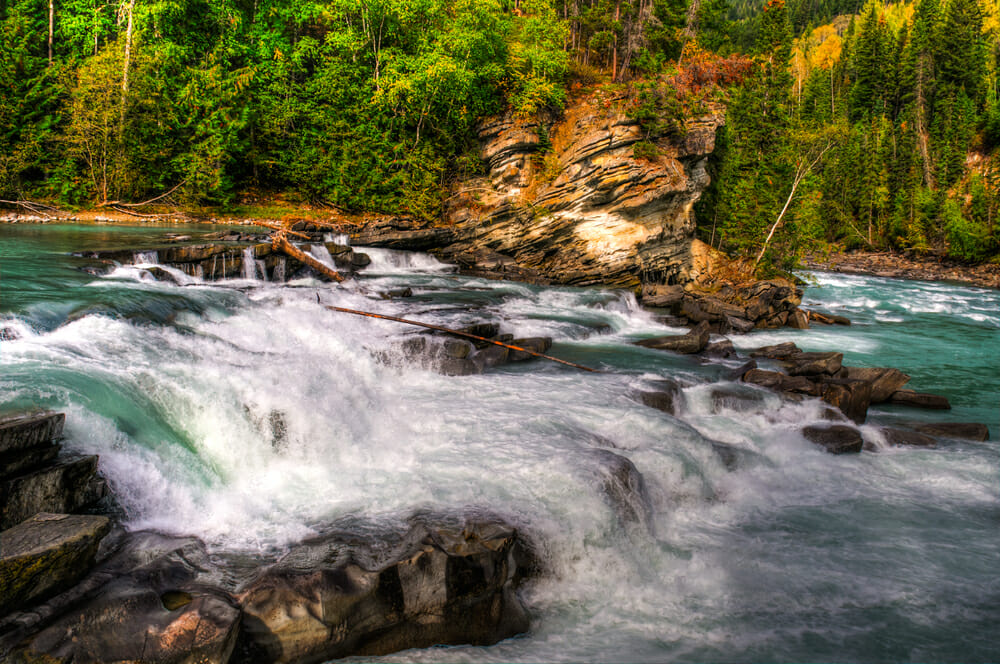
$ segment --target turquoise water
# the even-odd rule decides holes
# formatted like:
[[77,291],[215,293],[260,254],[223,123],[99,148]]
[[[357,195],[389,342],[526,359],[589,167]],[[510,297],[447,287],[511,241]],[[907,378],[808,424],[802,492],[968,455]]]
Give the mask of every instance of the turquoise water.
[[[1000,428],[1000,292],[933,284],[816,273],[805,295],[806,306],[852,317],[854,326],[760,332],[732,339],[743,350],[788,339],[809,350],[843,350],[849,364],[899,367],[912,376],[911,388],[946,394],[955,407],[943,413],[876,407],[862,432],[879,450],[848,457],[829,456],[805,441],[799,428],[822,417],[817,402],[788,403],[768,394],[758,409],[737,412],[713,407],[710,392],[728,367],[629,345],[638,338],[669,333],[625,293],[492,282],[458,276],[429,257],[374,250],[374,264],[362,278],[338,287],[305,280],[282,286],[247,280],[179,286],[151,281],[140,267],[123,266],[102,277],[80,271],[88,263],[66,252],[158,243],[172,228],[0,226],[0,326],[15,329],[20,339],[0,342],[0,409],[38,405],[67,411],[68,447],[101,455],[101,463],[131,526],[199,535],[218,550],[279,551],[331,519],[357,513],[390,525],[421,508],[488,507],[523,525],[541,544],[551,572],[523,591],[533,619],[532,633],[486,648],[463,647],[406,652],[385,661],[946,661],[1000,661],[995,632],[1000,621],[998,443]],[[454,326],[492,319],[517,336],[552,335],[556,356],[606,370],[590,375],[552,364],[513,365],[477,376],[444,377],[420,367],[396,349],[414,329],[327,311],[315,303],[332,304]],[[602,495],[591,449],[600,447],[629,458],[643,474],[650,492],[651,529],[622,524]],[[986,421],[992,434],[986,443],[947,441],[935,449],[884,448],[878,425],[914,421]],[[677,418],[638,405],[629,395],[664,376],[684,381],[686,405]],[[738,446],[745,461],[730,471],[712,450],[712,440]],[[407,285],[413,298],[383,301],[378,292]],[[279,443],[267,423],[278,412],[287,431]]]

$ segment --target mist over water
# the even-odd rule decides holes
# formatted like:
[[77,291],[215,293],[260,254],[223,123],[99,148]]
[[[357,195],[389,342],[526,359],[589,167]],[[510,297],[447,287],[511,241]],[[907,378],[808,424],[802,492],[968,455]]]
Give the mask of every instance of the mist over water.
[[[386,661],[998,661],[995,627],[1000,621],[998,435],[1000,428],[1000,292],[945,285],[827,274],[811,274],[803,306],[851,317],[854,326],[759,332],[732,339],[739,349],[792,340],[806,350],[843,350],[847,365],[898,367],[913,376],[909,387],[948,395],[954,410],[934,413],[875,406],[863,431],[878,446],[878,425],[906,421],[981,421],[990,425],[992,439],[984,443],[950,441],[934,449],[885,448],[855,456],[830,456],[802,438],[801,427],[822,417],[818,402],[788,403],[771,394],[753,411],[715,407],[711,394],[728,366],[632,346],[638,338],[672,333],[624,292],[540,287],[462,277],[429,256],[371,249],[372,265],[356,280],[333,286],[304,279],[285,286],[248,278],[213,284],[187,277],[180,285],[154,281],[138,264],[97,276],[79,270],[89,264],[66,252],[158,242],[166,230],[0,226],[0,326],[13,328],[19,339],[0,342],[0,409],[39,406],[67,411],[67,447],[101,455],[101,466],[126,514],[128,526],[202,536],[214,549],[275,553],[333,520],[359,514],[390,527],[419,509],[489,508],[520,524],[541,546],[549,572],[524,590],[533,625],[532,633],[488,648],[458,647],[404,652]],[[316,301],[454,327],[492,320],[514,336],[553,336],[551,355],[604,370],[592,375],[543,361],[508,365],[477,376],[443,377],[405,355],[399,344],[419,329],[330,311]],[[629,458],[645,478],[652,509],[650,525],[623,523],[602,493],[595,448]],[[684,382],[685,405],[676,418],[638,404],[630,395],[665,376]],[[741,463],[731,471],[713,449],[713,440],[739,448]],[[413,297],[385,300],[379,293],[410,287]]]

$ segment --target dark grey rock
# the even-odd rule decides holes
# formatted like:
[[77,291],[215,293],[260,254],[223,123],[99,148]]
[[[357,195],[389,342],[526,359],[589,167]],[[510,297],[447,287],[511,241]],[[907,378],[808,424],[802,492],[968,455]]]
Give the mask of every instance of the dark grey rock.
[[914,427],[917,431],[931,436],[973,440],[976,441],[985,441],[989,439],[989,432],[988,428],[985,424],[973,423],[960,423],[944,422],[942,423],[930,423],[918,424]]
[[947,398],[943,396],[926,393],[921,393],[909,390],[897,390],[890,395],[887,403],[927,409],[935,409],[950,410],[950,404]]
[[604,496],[623,525],[641,525],[652,533],[652,508],[644,478],[632,461],[619,454],[604,449],[591,449],[584,452],[591,462],[591,470],[596,476]]
[[657,382],[652,390],[641,390],[634,393],[633,398],[648,407],[656,409],[676,417],[683,406],[683,393],[680,385],[674,381],[665,380]]
[[707,345],[710,335],[710,330],[708,322],[702,321],[686,335],[671,335],[638,341],[635,345],[654,349],[671,351],[683,354],[692,354],[701,352]]
[[831,425],[827,426],[808,426],[801,431],[807,440],[824,448],[831,454],[860,453],[863,448],[864,442],[860,432],[854,427],[843,425]]
[[32,413],[13,415],[0,418],[0,454],[4,454],[49,444],[61,436],[65,419],[65,415],[61,413],[47,412]]
[[38,512],[66,513],[73,512],[104,497],[102,492],[95,496],[95,489],[100,492],[100,485],[95,484],[98,456],[84,456],[75,458],[68,458],[50,466],[0,481],[0,529],[8,528],[27,519]]
[[885,427],[880,429],[888,444],[892,446],[931,447],[936,447],[937,441],[932,437],[925,434],[910,430]]
[[[552,347],[552,337],[533,337],[527,338],[513,339],[510,344],[538,353],[544,354]],[[511,350],[508,361],[515,362],[530,360],[536,358],[529,353],[521,351]]]

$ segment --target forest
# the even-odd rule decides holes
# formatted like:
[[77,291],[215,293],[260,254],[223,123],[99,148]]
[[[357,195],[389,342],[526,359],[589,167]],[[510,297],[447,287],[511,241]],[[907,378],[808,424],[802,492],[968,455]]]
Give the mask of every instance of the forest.
[[[710,91],[729,108],[711,169],[714,182],[697,209],[700,236],[718,247],[750,257],[765,267],[789,267],[800,250],[827,246],[931,252],[971,261],[1000,260],[1000,134],[998,9],[994,0],[921,0],[887,4],[849,0],[572,0],[29,0],[0,0],[0,198],[8,204],[34,199],[73,208],[166,199],[184,206],[229,207],[248,191],[292,194],[300,200],[356,212],[371,211],[436,219],[454,183],[482,171],[474,130],[481,119],[504,112],[555,119],[574,95],[609,86],[632,95],[631,112],[652,116],[684,112],[673,86],[679,74],[739,62],[737,79]],[[659,132],[677,126],[653,116]]]

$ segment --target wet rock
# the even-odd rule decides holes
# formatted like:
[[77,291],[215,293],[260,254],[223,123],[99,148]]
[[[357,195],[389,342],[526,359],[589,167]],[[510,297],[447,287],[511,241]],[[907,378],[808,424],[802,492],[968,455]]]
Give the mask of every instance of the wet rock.
[[742,318],[731,316],[725,316],[719,324],[719,333],[726,334],[734,333],[739,334],[746,334],[752,331],[755,327],[754,322]]
[[504,347],[490,344],[475,353],[470,359],[476,366],[480,372],[493,367],[499,366],[507,362],[511,351]]
[[16,329],[10,326],[0,326],[0,341],[13,341],[19,339],[20,335]]
[[703,351],[703,355],[710,357],[725,358],[733,357],[737,354],[734,346],[731,340],[727,339],[724,339],[720,341],[708,344]]
[[846,377],[853,380],[863,380],[872,383],[872,404],[887,402],[893,393],[897,391],[910,380],[909,376],[894,368],[872,368],[846,367],[847,372]]
[[712,388],[710,395],[713,412],[716,413],[726,410],[738,412],[755,412],[761,410],[765,402],[764,394],[759,391],[734,386],[730,387],[721,386]]
[[411,288],[407,287],[406,288],[389,290],[380,294],[383,299],[388,299],[407,298],[412,297],[413,293]]
[[910,390],[897,390],[890,395],[887,403],[927,409],[937,409],[950,410],[950,404],[947,398],[943,396],[926,393],[921,393]]
[[65,459],[55,464],[0,481],[0,528],[5,529],[23,521],[38,512],[66,513],[76,511],[103,498],[107,490],[106,485],[96,476],[98,456],[84,456]]
[[461,358],[447,357],[438,362],[438,369],[440,373],[449,376],[466,376],[480,374],[483,370],[475,362],[469,359]]
[[707,321],[712,322],[720,322],[727,318],[740,319],[746,319],[746,312],[744,308],[731,304],[710,296],[699,296],[688,295],[684,298],[681,308],[681,314],[695,322]]
[[641,302],[644,307],[672,309],[680,304],[684,296],[684,290],[682,286],[678,285],[650,284],[645,284],[642,289]]
[[637,391],[632,395],[637,401],[648,407],[659,410],[675,417],[684,405],[682,387],[674,381],[665,380],[656,382],[654,390],[643,390]]
[[232,653],[241,614],[227,594],[208,578],[224,576],[210,560],[203,544],[191,538],[172,538],[150,533],[136,533],[129,536],[125,544],[81,583],[91,589],[38,631],[20,640],[14,654],[14,661],[74,664],[105,662],[140,662],[160,664],[227,664]]
[[822,399],[840,410],[850,419],[856,423],[861,424],[865,422],[867,415],[867,410],[870,404],[872,388],[870,383],[866,381],[843,379],[826,379],[822,385]]
[[759,369],[752,369],[741,376],[743,381],[773,390],[820,397],[822,389],[819,385],[802,376],[792,377],[778,372]]
[[786,355],[782,360],[787,364],[789,376],[812,376],[824,374],[833,377],[842,367],[843,353],[829,352],[801,352]]
[[6,454],[50,444],[61,436],[65,420],[65,414],[46,411],[32,413],[11,415],[0,418],[0,454]]
[[[544,354],[552,347],[552,337],[533,337],[527,338],[513,339],[510,344],[538,353]],[[524,361],[536,358],[528,352],[511,350],[507,361],[514,362]]]
[[100,542],[110,530],[110,520],[101,516],[75,516],[42,512],[19,524],[0,533],[0,617],[34,603],[71,586],[81,579],[93,564]]
[[752,370],[757,368],[758,364],[755,360],[751,359],[739,367],[729,371],[724,374],[724,377],[729,380],[742,380],[745,374]]
[[892,446],[931,447],[936,447],[937,441],[929,435],[910,430],[884,427],[879,430],[885,438],[887,443]]
[[851,321],[847,318],[842,316],[831,314],[825,314],[810,310],[805,310],[809,321],[829,325],[835,325],[851,326]]
[[806,426],[802,431],[804,437],[811,442],[822,447],[832,454],[861,453],[864,443],[861,433],[854,427],[842,425],[831,425],[827,426]]
[[917,424],[914,428],[921,433],[932,436],[973,440],[974,441],[985,441],[989,439],[989,431],[987,425],[976,423],[960,423],[945,422],[941,423],[931,423]]
[[[494,339],[499,333],[499,324],[495,323],[480,323],[458,329],[458,330],[472,335],[486,339]],[[482,342],[476,342],[477,347],[484,347],[492,344],[486,344]]]
[[692,354],[700,352],[707,346],[710,335],[708,323],[703,321],[687,334],[683,335],[671,335],[638,341],[634,345],[661,350],[666,350],[684,354]]
[[602,492],[621,523],[625,525],[641,525],[651,532],[652,526],[652,508],[644,478],[632,461],[616,453],[601,449],[590,449],[585,453],[593,463],[592,470],[597,476]]
[[750,352],[750,356],[754,358],[762,358],[779,360],[783,360],[793,355],[803,353],[793,342],[785,342],[780,344],[761,347]]
[[809,329],[809,319],[807,314],[803,311],[801,309],[795,308],[789,314],[786,324],[789,327],[797,329]]
[[171,283],[175,285],[180,285],[180,283],[176,276],[160,266],[149,266],[143,270],[158,281]]
[[400,650],[443,644],[487,645],[528,630],[528,616],[514,592],[514,580],[518,573],[522,538],[516,528],[496,518],[469,516],[452,525],[417,523],[399,542],[362,540],[343,532],[310,539],[292,548],[283,558],[245,585],[237,595],[245,613],[234,655],[236,662],[255,663],[316,662],[353,655],[376,656]]

